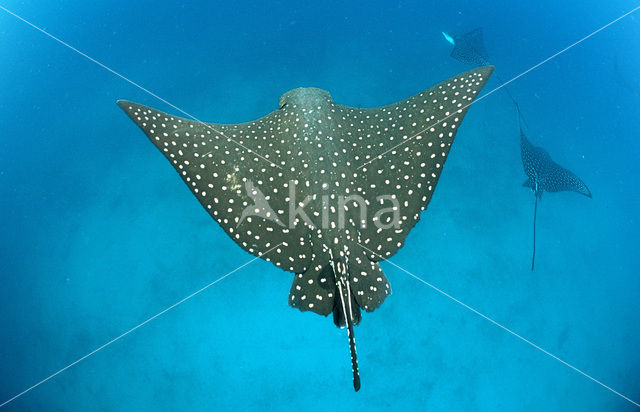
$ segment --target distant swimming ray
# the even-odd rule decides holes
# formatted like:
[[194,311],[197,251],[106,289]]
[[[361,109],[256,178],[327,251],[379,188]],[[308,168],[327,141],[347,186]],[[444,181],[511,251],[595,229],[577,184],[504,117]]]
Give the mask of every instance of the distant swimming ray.
[[[490,59],[484,44],[483,33],[482,27],[478,27],[463,35],[458,36],[442,32],[446,40],[454,46],[450,56],[455,59],[466,64],[473,65],[490,65]],[[506,85],[502,88],[517,107],[518,104]],[[500,77],[497,72],[494,74],[501,84],[505,83]],[[524,123],[528,126],[526,120],[518,109],[519,115]]]
[[482,27],[479,27],[461,36],[454,36],[444,33],[445,37],[450,43],[453,41],[454,48],[451,53],[451,57],[464,63],[474,65],[489,65],[489,57],[484,45],[483,35],[483,31]]
[[529,188],[534,192],[535,197],[533,227],[533,248],[531,270],[534,271],[535,259],[536,227],[537,207],[538,199],[541,199],[543,191],[551,192],[568,191],[576,192],[591,198],[592,196],[590,191],[586,185],[579,177],[569,170],[564,168],[553,161],[547,151],[540,147],[533,146],[526,136],[521,123],[519,123],[520,129],[521,151],[521,156],[524,170],[527,178],[522,185]]

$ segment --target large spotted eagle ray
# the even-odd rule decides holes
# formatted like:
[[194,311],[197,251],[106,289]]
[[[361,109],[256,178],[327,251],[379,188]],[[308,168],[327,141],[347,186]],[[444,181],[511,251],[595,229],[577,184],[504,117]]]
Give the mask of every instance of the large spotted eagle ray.
[[[590,191],[586,185],[577,175],[553,161],[548,153],[545,149],[533,145],[528,139],[520,122],[521,156],[524,170],[527,176],[523,186],[530,188],[534,193],[535,197],[533,227],[533,247],[531,269],[533,272],[535,261],[536,221],[538,200],[541,199],[543,191],[551,192],[568,191],[576,192],[591,198],[592,196]],[[520,111],[516,104],[516,108]]]
[[361,319],[361,308],[370,313],[380,306],[392,290],[378,262],[396,253],[430,201],[455,135],[464,116],[493,71],[489,65],[462,73],[398,103],[377,108],[362,109],[335,104],[328,92],[314,88],[294,89],[282,95],[278,109],[255,121],[237,124],[209,124],[178,117],[132,102],[118,101],[119,105],[167,158],[208,213],[238,245],[245,250],[295,274],[288,302],[293,307],[327,316],[332,313],[335,325],[347,328],[355,391],[360,385],[353,328]]

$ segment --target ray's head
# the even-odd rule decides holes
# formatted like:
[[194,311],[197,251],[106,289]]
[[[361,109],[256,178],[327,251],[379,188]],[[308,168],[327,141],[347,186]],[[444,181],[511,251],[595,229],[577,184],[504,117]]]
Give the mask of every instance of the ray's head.
[[283,94],[280,98],[279,107],[282,108],[286,106],[311,107],[316,107],[324,104],[334,102],[329,92],[318,88],[309,87],[307,88],[299,88],[293,89]]

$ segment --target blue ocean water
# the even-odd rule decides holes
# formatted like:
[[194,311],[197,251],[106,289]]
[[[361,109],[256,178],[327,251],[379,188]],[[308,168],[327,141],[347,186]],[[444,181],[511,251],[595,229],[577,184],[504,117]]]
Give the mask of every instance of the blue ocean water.
[[[0,378],[0,404],[250,260],[203,210],[162,156],[114,103],[124,98],[177,114],[172,108],[7,13],[0,10]],[[639,10],[508,85],[527,119],[529,138],[589,184],[593,200],[571,193],[546,193],[538,207],[536,271],[530,271],[533,194],[521,186],[525,178],[520,159],[517,118],[511,101],[501,90],[474,104],[463,122],[430,206],[392,261],[635,402],[640,402],[640,258],[638,254],[640,150],[637,128],[640,111],[640,20]],[[631,403],[386,262],[381,265],[392,283],[393,295],[355,329],[363,389],[353,392],[346,334],[326,318],[286,306],[293,275],[259,259],[0,408],[8,411],[167,410],[545,410],[635,410]],[[231,123],[253,120],[277,108],[279,95],[294,87],[313,86],[329,90],[337,103],[371,108],[400,100],[470,68],[449,57],[450,48],[440,31],[462,33],[482,25],[488,52],[502,80],[516,76],[635,7],[634,2],[483,2],[471,0],[458,2],[199,2],[39,2],[5,1],[0,4],[193,115],[208,122]],[[484,93],[500,85],[494,75]]]

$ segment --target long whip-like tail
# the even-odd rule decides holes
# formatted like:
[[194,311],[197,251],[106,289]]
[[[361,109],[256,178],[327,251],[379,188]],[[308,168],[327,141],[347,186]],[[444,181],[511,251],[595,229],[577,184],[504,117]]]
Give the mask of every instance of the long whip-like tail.
[[[519,105],[511,93],[506,85],[502,87],[508,96],[512,101],[516,107],[518,112],[519,118],[519,122],[523,121],[528,130],[529,127],[527,122],[520,110]],[[498,80],[501,84],[505,84],[505,83],[502,79],[497,73],[494,74]]]
[[[536,237],[536,222],[537,214],[538,192],[537,182],[534,188],[534,192],[535,201],[534,206],[533,231],[533,248],[532,257],[531,270],[534,271],[535,259]],[[521,136],[524,136],[524,130],[523,132],[522,122],[526,122],[520,110],[518,103],[514,100],[513,102],[516,107],[518,114],[518,120],[520,131]]]
[[347,323],[348,329],[349,344],[351,355],[352,368],[353,378],[353,384],[355,392],[359,391],[361,385],[360,381],[356,351],[355,340],[353,329],[353,321],[349,318]]
[[[344,282],[344,279],[339,279],[337,283],[341,300],[342,309],[345,316],[349,343],[353,377],[353,384],[355,392],[359,391],[361,384],[359,374],[356,349],[354,332],[353,329],[353,317],[350,305],[352,301],[350,286],[348,280]],[[342,287],[345,287],[347,301],[346,303]]]
[[538,197],[536,194],[535,199],[534,209],[533,228],[533,248],[532,259],[531,270],[534,271],[535,258],[536,238],[536,223],[537,209]]

